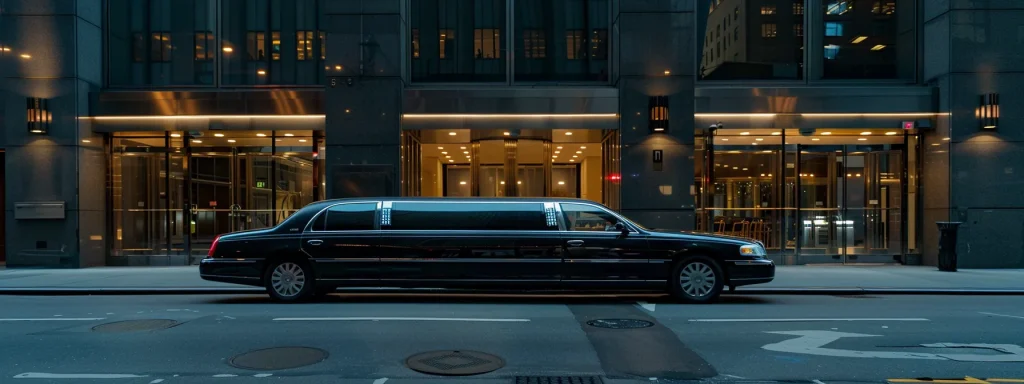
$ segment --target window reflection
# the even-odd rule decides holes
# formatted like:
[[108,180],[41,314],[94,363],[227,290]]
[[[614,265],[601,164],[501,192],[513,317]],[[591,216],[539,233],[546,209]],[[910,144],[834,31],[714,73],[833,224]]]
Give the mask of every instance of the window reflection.
[[803,75],[804,28],[803,24],[804,0],[708,0],[701,3],[705,7],[700,12],[707,12],[700,70],[700,78],[707,80],[762,79],[801,79]]
[[506,80],[504,56],[506,29],[506,5],[504,0],[417,0],[410,3],[409,21],[412,31],[412,80],[422,82],[497,82]]
[[172,0],[111,0],[107,2],[108,20],[105,26],[109,86],[169,85],[212,85],[216,44],[216,29],[215,0],[193,0],[186,8]]
[[606,81],[608,68],[609,29],[609,0],[516,0],[515,5],[515,35],[522,39],[516,41],[515,77],[517,81]]
[[244,47],[245,52],[221,51],[221,82],[227,85],[310,85],[323,83],[324,78],[325,44],[323,0],[270,1],[266,0],[221,0],[221,20],[224,46]]
[[899,78],[910,79],[914,77],[915,39],[914,14],[911,1],[880,0],[826,0],[824,4],[822,33],[825,45],[823,64],[823,78],[848,79],[888,79]]

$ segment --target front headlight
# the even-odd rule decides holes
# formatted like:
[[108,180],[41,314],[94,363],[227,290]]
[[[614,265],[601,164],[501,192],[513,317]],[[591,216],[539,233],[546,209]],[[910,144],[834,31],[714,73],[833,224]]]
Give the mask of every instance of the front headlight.
[[740,247],[740,254],[744,256],[759,257],[766,257],[766,252],[764,247],[758,244],[753,244],[749,245],[745,245]]

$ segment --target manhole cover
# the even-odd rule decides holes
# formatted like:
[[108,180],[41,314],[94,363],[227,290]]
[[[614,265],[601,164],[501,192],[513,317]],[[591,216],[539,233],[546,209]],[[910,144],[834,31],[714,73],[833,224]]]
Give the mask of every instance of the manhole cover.
[[449,376],[461,376],[481,374],[493,371],[503,367],[506,363],[500,357],[476,351],[460,351],[449,350],[445,351],[436,351],[417,354],[407,358],[406,364],[410,369],[427,374]]
[[97,332],[134,332],[158,330],[169,328],[180,324],[176,321],[167,319],[146,319],[142,320],[130,320],[108,323],[95,326],[90,330]]
[[655,324],[646,320],[628,319],[599,319],[597,320],[592,320],[587,322],[588,325],[601,328],[620,329],[631,329],[651,327]]
[[252,370],[261,370],[265,371],[289,369],[312,365],[320,362],[324,360],[328,357],[328,353],[321,349],[306,347],[277,347],[252,351],[238,355],[230,359],[229,364],[238,368]]

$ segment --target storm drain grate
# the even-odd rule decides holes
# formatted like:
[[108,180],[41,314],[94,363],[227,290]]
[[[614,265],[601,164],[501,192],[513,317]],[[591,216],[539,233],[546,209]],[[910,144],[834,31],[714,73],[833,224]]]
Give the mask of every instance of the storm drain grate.
[[514,384],[604,384],[600,377],[596,376],[516,376],[515,379]]
[[95,332],[108,333],[136,332],[160,330],[170,328],[179,324],[177,321],[165,319],[144,319],[142,320],[130,320],[108,323],[95,326],[91,330]]
[[465,351],[448,350],[444,351],[436,351],[417,354],[407,358],[406,364],[409,368],[422,373],[447,376],[463,376],[481,374],[497,370],[505,365],[504,360],[497,356],[475,351]]
[[614,329],[630,329],[645,328],[653,326],[655,324],[649,321],[634,319],[600,319],[596,320],[587,321],[587,324],[594,327]]

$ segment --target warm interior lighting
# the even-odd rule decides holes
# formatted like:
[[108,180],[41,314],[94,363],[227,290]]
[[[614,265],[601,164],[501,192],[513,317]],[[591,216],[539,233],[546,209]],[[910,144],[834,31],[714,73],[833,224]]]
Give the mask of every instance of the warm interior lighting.
[[292,133],[285,133],[284,136],[287,137],[292,137],[295,135]]
[[897,132],[886,132],[886,135],[893,136],[893,135],[897,135]]
[[224,53],[229,53],[233,52],[233,48],[231,47],[223,47],[222,49]]
[[91,143],[91,141],[86,139],[84,139],[83,138],[82,143]]
[[503,135],[506,136],[510,136],[511,134],[512,133],[505,131],[507,132],[503,132]]
[[259,70],[258,69],[257,74],[263,76],[261,75],[266,75],[266,71],[264,70]]
[[154,120],[203,120],[207,119],[228,120],[269,119],[293,120],[302,119],[322,119],[326,116],[322,114],[310,114],[308,115],[165,115],[161,116],[147,115],[117,116],[103,116],[81,117],[84,119],[90,119],[100,121],[131,121]]
[[340,71],[344,68],[340,65],[336,65],[334,68],[335,70]]
[[803,117],[818,117],[825,118],[834,117],[838,118],[847,117],[920,117],[941,116],[948,115],[948,113],[918,112],[909,112],[905,113],[804,113],[800,115]]
[[470,153],[468,151],[464,151],[463,153],[468,155]]
[[731,117],[737,117],[760,118],[774,118],[778,114],[770,113],[695,113],[694,116],[697,117],[706,117],[711,118],[718,117],[722,117],[726,118]]
[[214,136],[217,137],[224,137],[224,134],[222,133],[215,133]]
[[665,70],[664,73],[664,75],[670,75],[671,73],[671,71],[669,70]]
[[858,138],[858,141],[865,141],[868,139],[864,138]]
[[448,135],[452,136],[456,136],[457,134],[457,133],[453,131],[448,133],[450,134]]
[[468,149],[464,146],[461,146],[460,149],[463,150]]
[[852,41],[853,44],[858,44],[862,42],[868,38],[867,36],[856,36]]
[[575,162],[575,160],[574,159],[570,159],[569,162]]
[[256,136],[259,137],[266,137],[267,135],[263,133],[257,133]]
[[193,139],[192,142],[195,143],[202,143],[202,141],[197,139]]
[[169,136],[176,138],[181,137],[181,135],[177,133],[173,133]]
[[820,139],[818,138],[813,138],[810,140],[815,141],[820,141]]
[[566,132],[565,135],[570,136],[574,133],[571,132]]
[[740,135],[750,135],[750,132],[741,132]]
[[772,132],[771,135],[776,136],[778,136],[782,134],[781,132]]
[[450,163],[453,163],[455,161],[453,160],[449,160]]
[[586,146],[580,146],[580,149],[586,149]]
[[617,118],[618,114],[404,114],[403,117],[413,119],[447,119],[451,118],[472,119],[543,119],[549,118],[556,119],[572,119],[595,118]]
[[720,140],[724,141],[728,141],[730,140],[726,138],[724,138]]
[[20,57],[24,59],[31,59],[31,55],[27,54],[21,54]]
[[445,148],[442,146],[436,147],[440,150],[442,150]]
[[558,185],[565,185],[565,181],[558,181]]
[[952,139],[948,137],[947,137],[946,137],[941,140],[946,141],[948,141]]
[[576,151],[577,154],[581,154],[584,152],[580,151]]
[[822,132],[821,135],[830,135],[833,133],[829,131],[825,131],[827,132]]
[[765,139],[761,138],[757,138],[754,140],[758,141],[762,141]]
[[556,151],[553,153],[557,154],[560,154],[561,151]]
[[872,133],[873,132],[866,131],[864,132],[862,132],[861,135],[871,135]]
[[230,139],[226,141],[229,143],[234,143],[237,141],[233,139]]
[[882,50],[886,48],[886,45],[878,44],[880,45],[876,45],[870,49],[873,51],[878,51]]
[[460,181],[460,185],[465,185],[468,183],[465,181]]
[[443,155],[447,155],[448,153],[447,151],[443,151],[441,152]]

